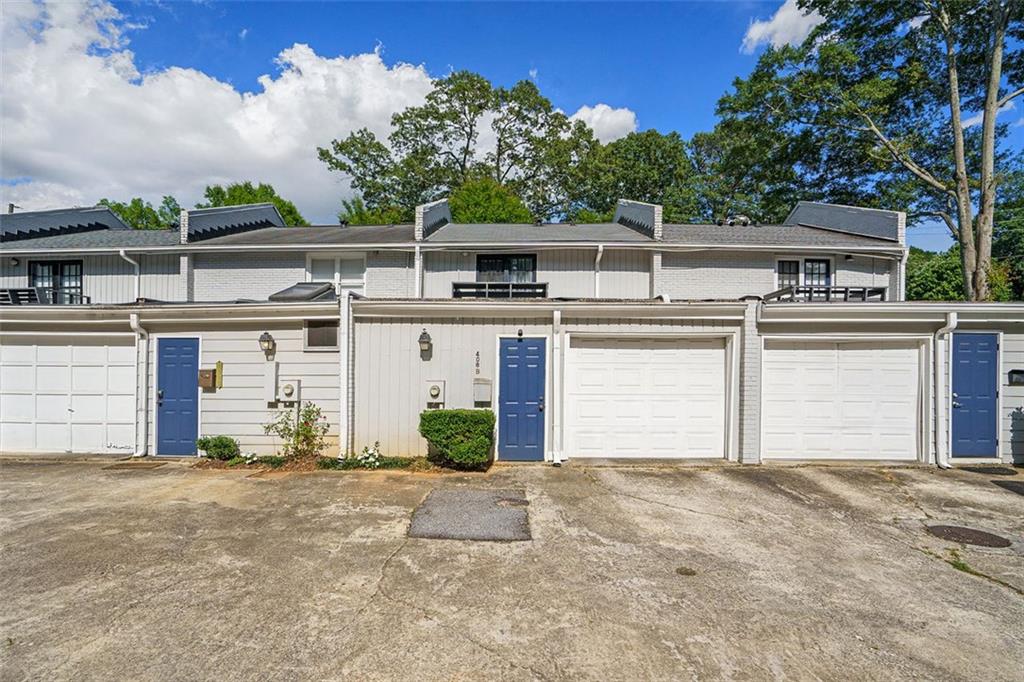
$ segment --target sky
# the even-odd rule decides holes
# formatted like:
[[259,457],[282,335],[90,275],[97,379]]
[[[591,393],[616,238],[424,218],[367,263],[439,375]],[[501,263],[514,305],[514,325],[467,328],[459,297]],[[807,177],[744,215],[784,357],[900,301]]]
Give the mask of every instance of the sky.
[[[584,3],[516,3],[108,2],[104,0],[32,3],[7,0],[0,6],[0,103],[0,198],[28,210],[92,204],[102,198],[124,200],[137,195],[157,203],[167,193],[189,206],[200,200],[205,185],[243,180],[270,182],[312,222],[334,223],[343,198],[352,196],[346,180],[316,159],[316,148],[365,126],[386,138],[391,114],[422,102],[432,79],[463,69],[479,72],[499,86],[531,78],[558,109],[586,121],[605,142],[638,130],[678,131],[684,138],[713,127],[715,103],[736,77],[747,76],[764,47],[802,41],[819,18],[801,13],[793,0],[764,2]],[[944,228],[934,225],[912,229],[911,244],[942,249],[949,243]],[[1024,118],[1018,110],[1003,114],[1012,122],[1012,144],[1024,148]]]

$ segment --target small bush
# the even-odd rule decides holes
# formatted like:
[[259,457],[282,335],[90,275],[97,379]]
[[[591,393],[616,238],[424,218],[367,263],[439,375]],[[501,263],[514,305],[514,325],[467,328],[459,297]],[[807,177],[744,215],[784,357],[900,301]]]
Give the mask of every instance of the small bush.
[[486,468],[491,461],[495,420],[495,414],[489,410],[461,409],[429,410],[421,413],[420,418],[419,432],[432,446],[430,458],[436,463],[460,469],[477,469]]
[[228,436],[220,435],[216,436],[199,438],[196,442],[198,448],[205,451],[208,458],[224,461],[228,461],[239,456],[240,450],[238,441]]
[[302,458],[318,456],[326,446],[325,436],[330,426],[323,416],[322,411],[315,403],[307,402],[302,404],[297,416],[293,410],[283,410],[274,421],[264,426],[265,434],[275,435],[283,441],[283,455],[287,458]]

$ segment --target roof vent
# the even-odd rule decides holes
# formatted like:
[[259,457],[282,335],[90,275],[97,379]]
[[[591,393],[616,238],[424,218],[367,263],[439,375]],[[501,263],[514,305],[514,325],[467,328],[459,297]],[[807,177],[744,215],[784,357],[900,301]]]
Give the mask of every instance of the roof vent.
[[345,228],[349,226],[349,221],[344,219],[339,219],[339,223],[340,227]]
[[748,226],[752,224],[752,222],[750,218],[744,215],[735,215],[730,217],[726,220],[726,224],[730,226]]

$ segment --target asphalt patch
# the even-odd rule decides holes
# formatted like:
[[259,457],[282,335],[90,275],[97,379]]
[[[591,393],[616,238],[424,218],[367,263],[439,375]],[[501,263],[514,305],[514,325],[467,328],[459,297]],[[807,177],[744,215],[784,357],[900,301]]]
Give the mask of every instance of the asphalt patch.
[[985,475],[1004,476],[1017,476],[1017,471],[1011,467],[989,466],[966,466],[964,467],[957,467],[961,470]]
[[414,512],[408,533],[409,537],[419,538],[508,542],[515,541],[526,541],[531,539],[527,507],[528,503],[522,490],[497,490],[466,488],[445,488],[433,490]]
[[1008,491],[1024,496],[1024,482],[1016,481],[992,480],[991,483]]
[[997,535],[976,529],[961,526],[945,525],[932,525],[926,527],[929,533],[944,540],[959,543],[994,548],[1003,548],[1008,547],[1012,544],[1010,540]]

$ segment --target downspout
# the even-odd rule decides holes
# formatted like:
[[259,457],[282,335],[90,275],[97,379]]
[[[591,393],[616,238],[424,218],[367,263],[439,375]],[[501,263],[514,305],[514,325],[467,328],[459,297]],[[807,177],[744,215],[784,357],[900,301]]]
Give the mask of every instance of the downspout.
[[897,300],[901,302],[906,300],[906,272],[909,250],[905,249],[904,250],[899,262],[899,288],[896,294]]
[[597,251],[594,266],[594,298],[599,299],[600,297],[600,265],[603,257],[604,249],[604,245],[600,243],[597,247]]
[[[141,437],[137,439],[136,447],[133,457],[141,457],[146,456],[148,449],[148,389],[149,367],[149,333],[139,324],[139,314],[131,313],[129,319],[131,329],[137,334],[137,339],[142,342],[143,362],[143,371],[141,383],[137,380],[137,385],[141,384],[141,398],[138,387],[136,393],[137,406],[142,404]],[[136,417],[138,426],[138,406]],[[138,363],[138,357],[135,362]]]
[[418,299],[422,297],[423,273],[421,245],[416,244],[414,248],[414,259],[415,293],[414,298]]
[[139,262],[127,256],[125,248],[118,251],[120,257],[129,263],[133,266],[135,275],[134,280],[134,301],[138,301],[141,296],[141,274]]
[[946,469],[950,468],[946,448],[947,443],[946,432],[946,413],[944,399],[946,391],[945,380],[945,374],[939,351],[939,344],[941,337],[953,331],[958,326],[958,312],[947,312],[945,325],[936,330],[934,337],[933,351],[934,379],[935,388],[934,397],[936,465],[941,468]]

